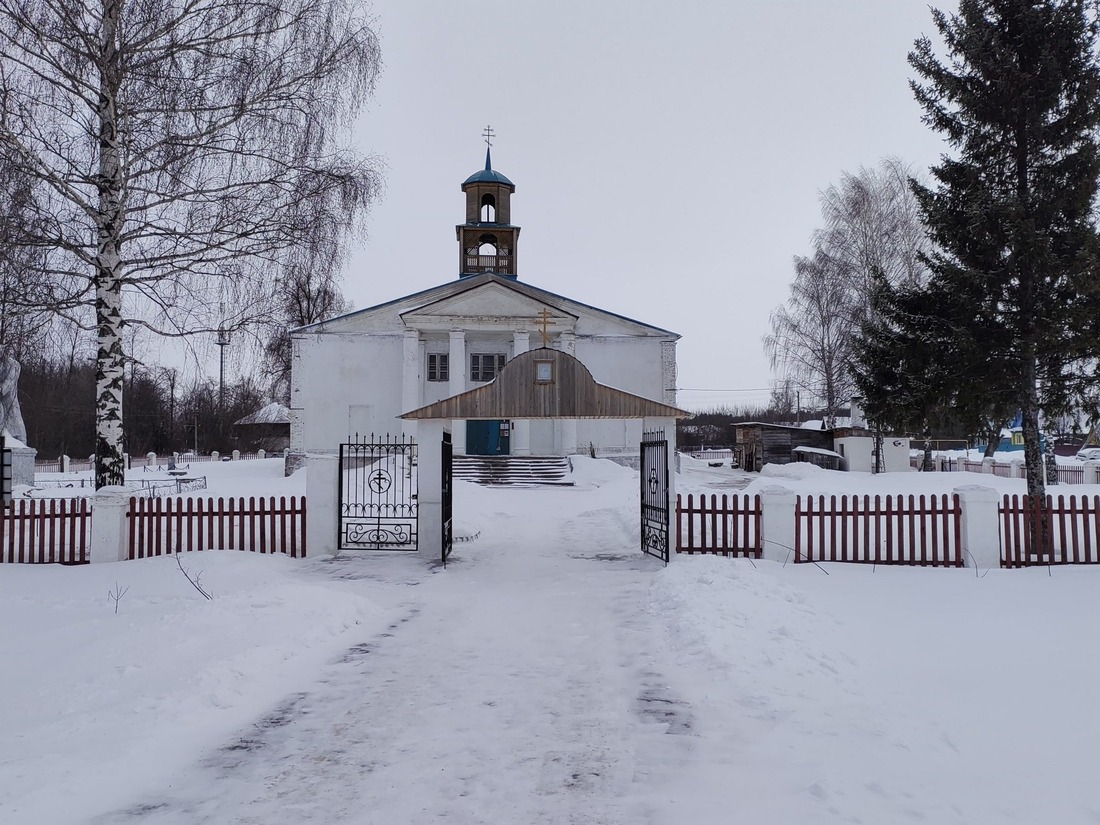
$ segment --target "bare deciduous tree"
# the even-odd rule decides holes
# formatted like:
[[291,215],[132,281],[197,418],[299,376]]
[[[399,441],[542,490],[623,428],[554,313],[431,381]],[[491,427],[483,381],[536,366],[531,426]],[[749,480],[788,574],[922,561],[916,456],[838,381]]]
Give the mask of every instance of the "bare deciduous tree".
[[12,228],[13,247],[38,251],[27,277],[43,277],[47,293],[36,297],[56,313],[79,317],[83,307],[94,307],[97,337],[96,486],[120,483],[123,477],[123,324],[141,325],[165,335],[184,335],[247,323],[271,312],[272,284],[285,251],[358,228],[378,185],[377,164],[341,146],[348,126],[372,91],[379,69],[378,40],[360,1],[351,0],[0,0],[0,146],[32,181],[35,219]]
[[867,306],[875,272],[881,272],[889,283],[908,286],[922,283],[927,276],[924,258],[932,249],[920,215],[919,204],[910,186],[914,174],[912,168],[895,158],[885,158],[875,167],[861,167],[857,174],[843,173],[839,184],[831,185],[821,193],[823,226],[814,234],[814,244],[842,263],[850,278],[855,305]]
[[821,192],[823,225],[812,236],[814,255],[794,258],[796,277],[788,303],[771,314],[772,333],[764,339],[774,369],[814,397],[806,399],[822,404],[830,420],[854,388],[851,359],[854,339],[868,315],[874,282],[879,275],[894,284],[917,285],[927,277],[924,261],[931,248],[921,221],[918,203],[910,187],[911,169],[897,159],[885,159],[875,168],[861,168],[857,174],[844,173],[839,183]]
[[847,283],[850,276],[843,263],[818,250],[812,258],[795,257],[796,276],[787,305],[777,309],[770,318],[773,332],[764,339],[773,368],[782,369],[785,375],[823,404],[827,426],[834,426],[839,406],[850,397],[854,385],[849,367],[852,341],[849,318],[849,294]]

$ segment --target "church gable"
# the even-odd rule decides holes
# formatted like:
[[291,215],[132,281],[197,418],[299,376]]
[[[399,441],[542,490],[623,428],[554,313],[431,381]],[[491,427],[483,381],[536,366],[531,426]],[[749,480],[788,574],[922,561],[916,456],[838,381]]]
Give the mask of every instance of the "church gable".
[[572,330],[578,317],[546,302],[534,298],[498,282],[490,281],[481,285],[431,303],[404,312],[400,315],[407,326],[423,329],[444,329],[461,328],[472,325],[480,326],[493,325],[510,328],[530,328],[542,318],[546,318],[550,331]]

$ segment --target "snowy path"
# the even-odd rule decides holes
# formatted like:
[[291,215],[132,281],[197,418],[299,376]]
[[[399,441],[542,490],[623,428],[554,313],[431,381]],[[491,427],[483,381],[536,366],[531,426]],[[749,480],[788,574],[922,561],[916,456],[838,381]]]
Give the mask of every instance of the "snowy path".
[[314,575],[361,576],[380,601],[390,600],[395,617],[386,632],[352,649],[344,659],[323,669],[316,688],[297,695],[170,788],[96,820],[100,823],[135,821],[157,825],[184,823],[414,823],[444,821],[463,823],[637,823],[651,820],[645,809],[646,780],[662,756],[663,741],[691,731],[691,712],[669,691],[662,667],[651,659],[660,640],[645,609],[651,577],[661,564],[640,554],[631,539],[636,507],[618,491],[599,507],[600,491],[550,490],[561,501],[559,520],[530,519],[522,504],[537,494],[529,490],[493,492],[499,507],[478,542],[460,546],[449,569],[428,572],[413,557],[369,558],[316,564]]
[[[51,571],[9,570],[0,603],[12,625],[31,616],[38,632],[6,641],[10,703],[0,708],[0,823],[17,825],[420,825],[424,823],[543,825],[824,825],[931,822],[941,825],[1086,825],[1100,822],[1100,795],[1093,777],[1100,726],[1094,699],[1100,676],[1094,630],[1100,622],[1100,567],[982,571],[799,565],[705,557],[679,558],[666,568],[637,551],[637,474],[602,461],[577,460],[578,488],[562,490],[491,490],[456,484],[456,519],[478,541],[459,545],[449,569],[431,568],[405,553],[306,561],[216,553],[189,558],[220,593],[213,602],[198,601],[168,559]],[[101,596],[124,572],[135,589],[117,616],[104,608]],[[688,472],[680,489],[703,491],[716,481]],[[936,480],[913,473],[912,488]]]

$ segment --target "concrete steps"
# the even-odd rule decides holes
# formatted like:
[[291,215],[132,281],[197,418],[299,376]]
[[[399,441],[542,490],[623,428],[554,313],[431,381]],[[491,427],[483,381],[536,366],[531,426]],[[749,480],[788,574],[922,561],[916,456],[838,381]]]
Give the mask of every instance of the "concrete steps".
[[547,486],[574,486],[570,476],[572,469],[568,458],[561,456],[464,456],[454,455],[453,460],[453,478],[485,485]]

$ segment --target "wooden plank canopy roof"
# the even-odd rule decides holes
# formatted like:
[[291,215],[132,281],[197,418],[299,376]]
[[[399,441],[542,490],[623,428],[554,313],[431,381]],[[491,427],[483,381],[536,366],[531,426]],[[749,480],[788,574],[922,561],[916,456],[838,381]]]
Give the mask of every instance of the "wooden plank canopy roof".
[[505,365],[495,380],[485,385],[403,414],[399,418],[414,420],[437,419],[544,419],[548,418],[599,419],[678,418],[690,417],[690,413],[672,406],[597,383],[587,368],[573,356],[555,349],[541,348],[519,354]]

